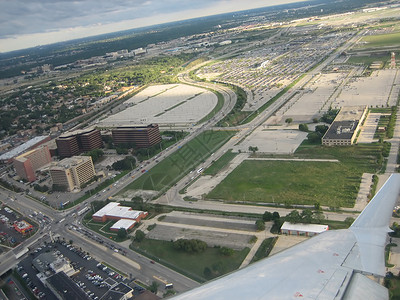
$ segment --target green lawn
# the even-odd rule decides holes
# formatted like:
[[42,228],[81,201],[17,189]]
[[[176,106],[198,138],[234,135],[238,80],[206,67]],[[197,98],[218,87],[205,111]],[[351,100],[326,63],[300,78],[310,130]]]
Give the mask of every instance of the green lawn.
[[362,38],[363,43],[364,42],[368,42],[366,44],[361,47],[366,48],[377,48],[391,46],[400,45],[400,32],[396,32],[396,33],[383,34],[379,35],[366,36]]
[[180,179],[208,157],[230,139],[237,132],[233,131],[206,131],[201,134],[183,146],[178,150],[147,172],[123,190],[120,192],[123,193],[127,190],[138,189],[148,190],[165,191]]
[[239,153],[233,153],[232,150],[232,148],[225,153],[216,161],[208,168],[203,172],[203,175],[210,175],[214,176],[223,168],[227,165],[229,164],[229,162]]
[[238,201],[292,204],[303,204],[314,205],[317,201],[321,205],[333,207],[353,207],[358,191],[362,173],[366,172],[375,173],[377,169],[376,156],[382,146],[378,145],[359,146],[349,147],[337,147],[303,146],[296,152],[297,156],[302,156],[316,158],[336,158],[340,162],[312,162],[278,161],[245,161],[240,165],[229,175],[212,191],[206,197],[212,199],[221,199],[229,201]]
[[[173,248],[172,242],[146,239],[139,243],[133,243],[133,248],[139,248],[143,252],[160,259],[159,262],[173,268],[182,273],[188,275],[193,278],[197,278],[198,280],[205,281],[232,271],[238,268],[250,250],[246,248],[240,251],[234,251],[233,256],[224,256],[220,254],[218,248],[208,248],[203,253],[189,254],[182,251],[178,251]],[[208,267],[211,271],[212,275],[206,276],[204,271]]]

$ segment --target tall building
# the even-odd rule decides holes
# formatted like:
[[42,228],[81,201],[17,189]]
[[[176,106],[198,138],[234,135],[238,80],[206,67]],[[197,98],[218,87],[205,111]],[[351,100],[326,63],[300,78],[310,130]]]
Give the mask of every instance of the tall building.
[[30,182],[36,181],[35,171],[47,164],[51,162],[51,156],[49,150],[47,146],[41,146],[41,147],[34,149],[16,157],[13,162],[14,167],[18,175],[22,178]]
[[161,142],[161,137],[159,129],[158,124],[151,124],[147,126],[128,126],[118,127],[112,130],[112,135],[113,141],[115,145],[128,144],[134,144],[138,148],[147,148],[157,144]]
[[73,131],[75,132],[65,133],[56,139],[59,157],[69,157],[77,155],[83,152],[86,152],[103,147],[100,131],[94,128],[89,128],[91,129]]
[[54,185],[67,190],[67,191],[71,191],[75,189],[80,189],[83,185],[91,180],[95,176],[95,172],[92,160],[90,156],[73,156],[75,157],[66,158],[55,164],[49,168],[50,174]]

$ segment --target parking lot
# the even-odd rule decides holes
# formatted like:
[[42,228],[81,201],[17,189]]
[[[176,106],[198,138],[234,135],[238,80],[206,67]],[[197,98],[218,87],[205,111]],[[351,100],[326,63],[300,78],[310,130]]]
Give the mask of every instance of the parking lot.
[[[18,265],[17,270],[22,279],[33,294],[40,299],[58,299],[51,290],[45,286],[37,276],[38,270],[31,264],[42,254],[49,254],[58,259],[64,260],[68,262],[72,268],[72,274],[71,279],[81,291],[87,295],[88,299],[96,300],[101,298],[111,287],[120,282],[122,282],[130,286],[134,289],[134,294],[138,295],[146,289],[135,284],[115,270],[101,262],[96,261],[87,252],[80,248],[58,238],[54,243],[48,243],[31,251],[30,255]],[[48,270],[43,272],[47,276],[52,276],[53,271]]]
[[[0,204],[0,245],[3,245],[5,247],[0,247],[0,253],[7,248],[12,248],[16,246],[22,242],[26,237],[30,237],[37,229],[37,225],[29,219],[22,217],[22,215],[6,206]],[[15,222],[20,222],[25,221],[33,227],[31,228],[27,228],[24,234],[17,231],[14,227]]]

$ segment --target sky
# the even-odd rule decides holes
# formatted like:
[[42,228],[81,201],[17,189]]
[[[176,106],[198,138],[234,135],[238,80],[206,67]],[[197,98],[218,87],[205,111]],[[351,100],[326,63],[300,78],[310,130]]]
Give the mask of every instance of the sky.
[[298,2],[299,0],[188,0],[0,0],[0,52],[4,52],[79,38],[169,22],[217,14],[288,3]]

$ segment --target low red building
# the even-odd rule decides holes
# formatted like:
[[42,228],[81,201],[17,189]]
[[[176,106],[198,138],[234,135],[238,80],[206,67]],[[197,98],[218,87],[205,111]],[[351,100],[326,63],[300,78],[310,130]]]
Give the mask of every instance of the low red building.
[[118,222],[110,229],[114,231],[118,231],[121,227],[127,230],[130,229],[137,223],[148,215],[148,212],[132,210],[130,207],[120,206],[120,203],[115,202],[111,202],[105,206],[94,214],[92,216],[92,220],[99,222],[105,222],[109,220],[116,220],[127,221],[125,222],[121,222],[117,225]]
[[16,230],[20,233],[24,234],[32,230],[33,229],[33,225],[30,224],[24,220],[21,221],[17,222],[15,222],[14,225],[13,224],[15,230]]

